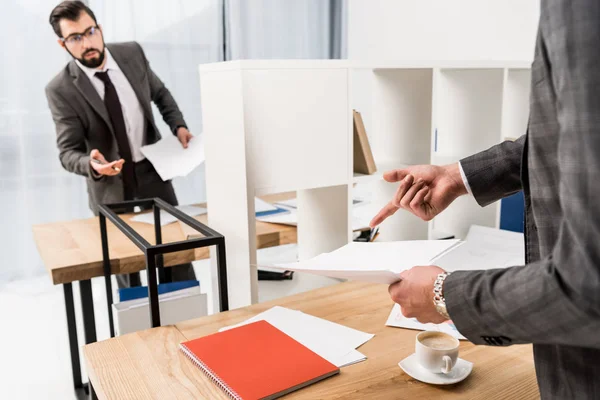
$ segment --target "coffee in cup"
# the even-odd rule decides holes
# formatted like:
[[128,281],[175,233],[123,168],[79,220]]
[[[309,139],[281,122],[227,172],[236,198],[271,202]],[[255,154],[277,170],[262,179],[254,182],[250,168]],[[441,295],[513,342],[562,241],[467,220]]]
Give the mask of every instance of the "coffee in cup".
[[430,372],[446,374],[450,372],[456,363],[458,356],[459,340],[450,335],[442,332],[432,331],[424,331],[417,335],[416,340],[415,351],[419,364]]

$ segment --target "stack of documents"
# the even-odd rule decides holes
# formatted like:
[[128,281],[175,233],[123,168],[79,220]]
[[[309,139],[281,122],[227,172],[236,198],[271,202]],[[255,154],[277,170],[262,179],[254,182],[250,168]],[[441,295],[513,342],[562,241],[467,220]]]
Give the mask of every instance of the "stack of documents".
[[366,243],[353,242],[339,249],[329,253],[324,253],[311,259],[294,263],[278,264],[274,266],[281,269],[304,272],[331,277],[369,282],[390,284],[400,280],[399,273],[419,265],[433,265],[438,258],[460,246],[462,242],[458,240],[424,240],[422,241],[379,242]]
[[360,331],[298,311],[276,306],[239,324],[219,329],[222,331],[261,320],[266,321],[330,362],[338,367],[347,366],[365,360],[366,356],[355,349],[370,340],[375,335]]
[[[199,285],[159,295],[159,306],[161,321],[162,325],[171,325],[183,321],[201,317],[207,315],[207,297],[206,293],[202,293]],[[120,302],[112,305],[116,336],[151,328],[151,323],[149,313],[149,301],[147,296],[145,297]]]

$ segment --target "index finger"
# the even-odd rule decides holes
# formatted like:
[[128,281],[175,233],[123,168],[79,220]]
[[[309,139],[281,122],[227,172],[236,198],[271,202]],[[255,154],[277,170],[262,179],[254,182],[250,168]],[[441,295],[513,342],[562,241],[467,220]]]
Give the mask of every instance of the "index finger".
[[387,205],[382,208],[379,212],[371,221],[369,225],[372,228],[380,224],[386,219],[390,216],[394,214],[399,208],[394,206],[391,201]]

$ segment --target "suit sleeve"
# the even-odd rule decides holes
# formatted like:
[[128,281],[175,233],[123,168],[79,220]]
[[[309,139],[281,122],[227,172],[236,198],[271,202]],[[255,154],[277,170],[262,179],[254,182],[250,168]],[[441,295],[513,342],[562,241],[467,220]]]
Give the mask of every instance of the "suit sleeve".
[[456,272],[448,277],[444,285],[444,292],[449,313],[459,330],[473,342],[503,345],[513,343],[557,344],[600,349],[600,247],[597,242],[600,237],[600,155],[600,62],[600,3],[588,1],[580,3],[563,2],[560,8],[564,10],[563,15],[541,16],[550,26],[541,24],[543,56],[548,72],[545,84],[551,86],[556,96],[556,115],[559,127],[558,154],[558,171],[556,193],[560,201],[562,213],[557,240],[550,254],[539,262],[503,270]]
[[522,189],[520,174],[523,149],[524,147],[525,137],[524,135],[515,141],[506,141],[487,150],[463,159],[459,161],[468,183],[469,190],[480,206],[486,206],[498,200],[518,192]]
[[91,171],[90,158],[87,150],[84,133],[84,128],[79,118],[73,109],[58,92],[55,88],[47,87],[46,90],[47,101],[55,124],[57,145],[59,152],[59,159],[63,167],[70,172],[87,177],[92,176]]
[[179,108],[175,100],[169,90],[151,68],[143,50],[140,45],[136,43],[141,52],[145,62],[150,86],[151,100],[155,103],[165,122],[170,128],[173,133],[176,134],[177,128],[182,126],[187,128],[187,125]]

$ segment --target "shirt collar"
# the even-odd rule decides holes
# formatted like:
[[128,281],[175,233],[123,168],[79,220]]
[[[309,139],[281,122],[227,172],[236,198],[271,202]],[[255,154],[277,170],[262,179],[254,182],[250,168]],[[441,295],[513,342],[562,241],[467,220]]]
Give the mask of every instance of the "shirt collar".
[[96,72],[105,72],[108,70],[120,70],[117,64],[107,48],[105,48],[105,56],[106,62],[103,69],[95,68],[90,68],[85,66],[78,61],[80,60],[74,60],[78,66],[90,79],[95,76]]

